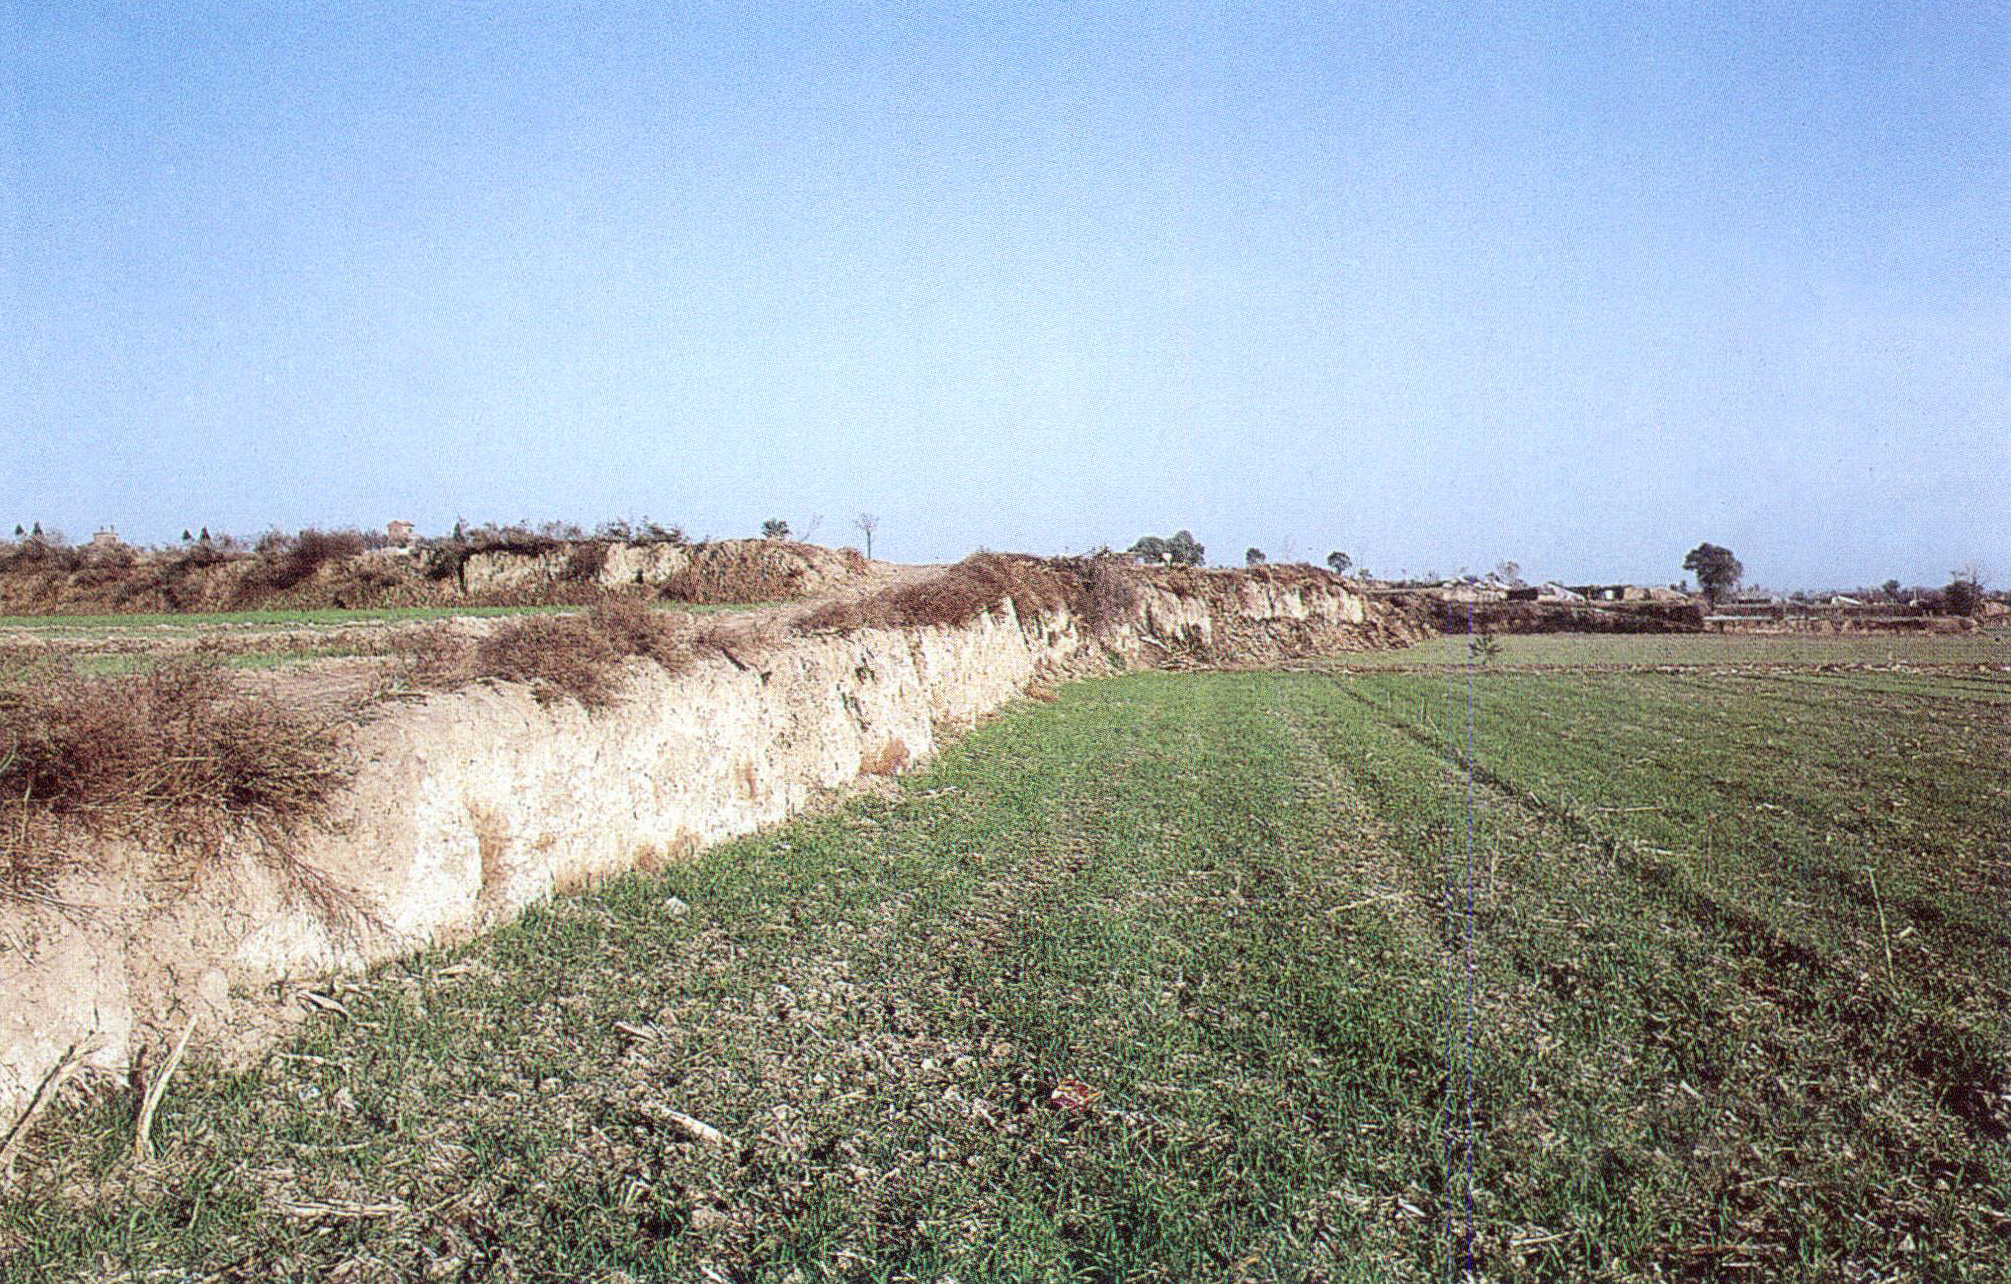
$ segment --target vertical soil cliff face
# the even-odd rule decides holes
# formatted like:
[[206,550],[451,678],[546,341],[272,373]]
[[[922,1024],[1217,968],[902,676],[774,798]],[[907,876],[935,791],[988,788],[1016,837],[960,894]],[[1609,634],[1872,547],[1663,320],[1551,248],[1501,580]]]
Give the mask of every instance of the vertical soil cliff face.
[[483,685],[375,711],[349,739],[355,772],[327,820],[286,858],[248,848],[194,876],[168,877],[158,855],[118,849],[57,888],[57,902],[0,906],[0,1120],[12,1120],[65,1059],[124,1075],[141,1047],[197,1020],[207,1046],[254,1046],[294,1002],[286,991],[340,970],[359,968],[500,923],[557,889],[675,859],[790,816],[820,793],[929,759],[942,736],[1017,697],[1031,681],[1176,662],[1256,662],[1408,641],[1414,626],[1327,576],[1285,581],[1191,573],[1184,578],[1143,577],[1127,616],[1092,633],[1065,609],[1020,617],[1008,600],[968,624],[794,636],[751,657],[713,656],[678,676],[632,661],[624,700],[592,714],[569,701],[541,704],[524,685]]

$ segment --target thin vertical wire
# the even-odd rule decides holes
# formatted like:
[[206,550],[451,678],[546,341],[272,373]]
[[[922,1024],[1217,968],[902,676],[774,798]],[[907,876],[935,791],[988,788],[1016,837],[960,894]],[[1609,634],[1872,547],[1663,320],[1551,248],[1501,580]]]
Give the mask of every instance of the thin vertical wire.
[[[1456,1011],[1460,1003],[1460,981],[1450,955],[1453,933],[1457,930],[1458,873],[1452,816],[1446,818],[1444,912],[1448,953],[1447,962],[1445,1133],[1445,1258],[1447,1283],[1454,1284],[1458,1273],[1460,1258],[1456,1252],[1460,1231],[1454,1191],[1459,1170],[1460,1121],[1459,1100],[1460,1078],[1459,1026]],[[1455,744],[1450,717],[1455,689],[1455,670],[1449,665],[1446,671],[1446,722],[1448,759]],[[1447,601],[1445,636],[1457,637],[1454,605]],[[1448,803],[1454,797],[1448,790]]]
[[1469,1278],[1473,1271],[1475,1135],[1474,1121],[1475,985],[1475,929],[1476,905],[1475,836],[1475,717],[1474,674],[1478,659],[1473,651],[1474,609],[1469,603],[1468,618],[1466,797],[1466,912],[1465,935],[1466,979],[1465,1013],[1466,1043],[1464,1051],[1466,1111],[1465,1130],[1466,1181],[1465,1186],[1466,1222],[1463,1257]]

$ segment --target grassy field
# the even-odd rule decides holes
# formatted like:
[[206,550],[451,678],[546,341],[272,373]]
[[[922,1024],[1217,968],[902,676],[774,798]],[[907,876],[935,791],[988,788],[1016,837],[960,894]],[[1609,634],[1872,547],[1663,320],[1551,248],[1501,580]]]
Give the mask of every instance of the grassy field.
[[1466,1265],[1488,1280],[2004,1280],[2011,1221],[2011,800],[2002,768],[2011,675],[1489,669],[1478,672],[1145,675],[1080,684],[978,731],[897,791],[710,852],[692,865],[563,898],[476,942],[379,971],[250,1071],[184,1070],[164,1099],[153,1166],[130,1164],[132,1101],[108,1097],[45,1128],[25,1187],[0,1209],[6,1278],[943,1280],[1429,1280]]
[[[218,656],[218,661],[227,668],[245,670],[283,669],[324,660],[382,654],[357,647],[297,647],[289,650],[254,650],[224,653]],[[159,666],[170,652],[86,652],[74,656],[71,662],[79,671],[102,675],[119,675],[151,671]]]
[[[1963,634],[1813,635],[1717,634],[1558,634],[1500,635],[1503,651],[1490,668],[1534,668],[1751,667],[1896,666],[1939,668],[1978,665],[2011,665],[2011,631],[1989,630]],[[1406,649],[1349,655],[1341,666],[1349,671],[1407,669],[1468,663],[1469,643],[1465,636],[1446,636]]]

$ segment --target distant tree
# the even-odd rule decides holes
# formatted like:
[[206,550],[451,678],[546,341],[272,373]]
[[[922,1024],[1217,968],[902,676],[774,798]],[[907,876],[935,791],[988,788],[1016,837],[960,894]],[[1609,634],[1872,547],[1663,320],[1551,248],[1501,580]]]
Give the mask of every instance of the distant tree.
[[1943,590],[1941,597],[1942,608],[1945,613],[1958,616],[1972,616],[1979,610],[1983,602],[1982,581],[1980,568],[1972,565],[1952,573],[1951,583]]
[[25,537],[26,533],[23,526],[17,523],[14,529],[14,534],[15,538],[20,539]]
[[1737,587],[1743,577],[1743,566],[1729,549],[1705,542],[1689,552],[1682,564],[1684,569],[1694,573],[1704,593],[1714,603]]
[[1169,539],[1148,535],[1142,537],[1127,550],[1130,555],[1148,563],[1193,566],[1203,565],[1205,550],[1187,530],[1181,530]]
[[1494,570],[1495,577],[1513,587],[1518,587],[1522,585],[1521,568],[1518,562],[1511,560],[1503,560],[1497,564]]
[[205,526],[200,529],[199,542],[204,544],[208,544],[212,542],[212,537],[208,528]]
[[780,540],[785,540],[789,538],[790,532],[789,524],[783,519],[770,519],[763,522],[761,530],[763,539]]
[[804,542],[810,542],[821,526],[824,519],[822,513],[813,513],[798,537]]
[[1205,564],[1205,549],[1188,530],[1183,529],[1179,531],[1167,541],[1167,552],[1175,564],[1193,567],[1197,567]]
[[181,535],[181,541],[185,544],[193,542],[193,537],[191,531],[185,528]]
[[1338,575],[1346,573],[1352,563],[1351,558],[1346,553],[1336,550],[1329,553],[1326,558],[1326,563],[1333,572]]
[[880,523],[880,519],[871,513],[863,512],[854,519],[854,526],[862,533],[865,543],[865,554],[869,561],[872,557],[872,545],[873,537]]
[[1265,563],[1267,559],[1263,549],[1252,547],[1246,550],[1246,566],[1254,566]]
[[34,523],[30,538],[40,539],[44,536],[41,524],[38,521]]
[[1897,601],[1902,591],[1901,582],[1894,577],[1882,583],[1881,590],[1888,600]]

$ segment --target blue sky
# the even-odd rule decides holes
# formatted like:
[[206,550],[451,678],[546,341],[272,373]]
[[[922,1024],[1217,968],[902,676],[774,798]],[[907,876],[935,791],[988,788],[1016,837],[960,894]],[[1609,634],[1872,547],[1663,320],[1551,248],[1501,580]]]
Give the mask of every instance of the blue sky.
[[1968,560],[2011,583],[2011,14],[2003,5],[1350,6],[837,4],[401,5],[7,6],[0,49],[0,519],[161,541],[199,524],[246,533],[277,525],[650,516],[707,536],[748,534],[771,515],[839,543],[859,510],[880,514],[879,554],[937,561],[983,546],[1061,552],[1190,526],[1217,561],[1343,548],[1378,573],[1482,570],[1507,557],[1546,577],[1670,581],[1700,539],[1732,546],[1755,580],[1780,587],[1942,578]]

